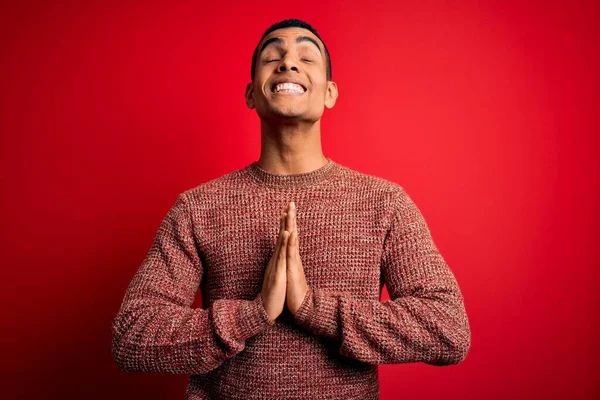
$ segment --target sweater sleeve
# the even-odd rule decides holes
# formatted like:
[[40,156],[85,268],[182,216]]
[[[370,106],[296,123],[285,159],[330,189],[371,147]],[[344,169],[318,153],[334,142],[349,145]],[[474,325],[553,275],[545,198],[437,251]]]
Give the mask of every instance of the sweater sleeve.
[[381,262],[381,271],[391,299],[384,302],[358,299],[345,292],[332,292],[316,288],[309,288],[302,304],[294,316],[295,322],[314,334],[339,340],[341,354],[370,364],[380,364],[422,362],[437,366],[456,364],[463,361],[470,347],[470,328],[462,295],[454,275],[435,245],[427,225],[421,213],[404,189],[400,188],[396,195],[390,226],[385,238]]
[[203,270],[192,228],[192,223],[184,192],[178,198],[161,223],[150,250],[128,286],[120,308],[112,323],[112,356],[121,371],[155,372],[192,375],[209,372],[244,349],[246,340],[274,324],[264,309],[260,293],[252,299],[218,299],[205,309],[191,307],[202,278]]

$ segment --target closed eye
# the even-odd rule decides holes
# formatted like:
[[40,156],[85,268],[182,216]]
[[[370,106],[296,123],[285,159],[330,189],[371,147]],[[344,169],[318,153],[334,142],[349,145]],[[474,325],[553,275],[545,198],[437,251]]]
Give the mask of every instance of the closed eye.
[[271,60],[266,60],[267,64],[268,63],[276,61],[279,61],[279,59],[273,59]]

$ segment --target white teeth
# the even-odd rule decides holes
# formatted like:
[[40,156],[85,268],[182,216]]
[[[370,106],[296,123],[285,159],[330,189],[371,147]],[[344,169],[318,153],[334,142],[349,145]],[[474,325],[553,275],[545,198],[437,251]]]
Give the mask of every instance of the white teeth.
[[300,85],[293,83],[281,83],[276,85],[275,90],[277,92],[282,92],[280,91],[287,92],[295,92],[302,93],[306,90]]

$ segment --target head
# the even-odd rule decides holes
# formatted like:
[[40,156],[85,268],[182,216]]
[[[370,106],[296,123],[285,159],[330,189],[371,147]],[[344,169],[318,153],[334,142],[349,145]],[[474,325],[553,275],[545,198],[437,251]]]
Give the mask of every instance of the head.
[[290,19],[276,23],[266,30],[254,51],[251,69],[251,82],[247,85],[245,95],[246,103],[249,108],[255,109],[262,120],[277,120],[284,123],[293,121],[316,122],[321,118],[325,107],[332,108],[338,96],[337,85],[331,79],[331,62],[328,50],[315,29],[307,23],[296,19]]

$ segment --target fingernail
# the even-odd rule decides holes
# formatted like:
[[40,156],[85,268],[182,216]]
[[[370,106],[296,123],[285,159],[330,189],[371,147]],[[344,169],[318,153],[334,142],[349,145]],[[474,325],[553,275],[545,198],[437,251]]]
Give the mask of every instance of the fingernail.
[[292,200],[291,205],[292,209],[296,210],[295,209],[295,204]]

